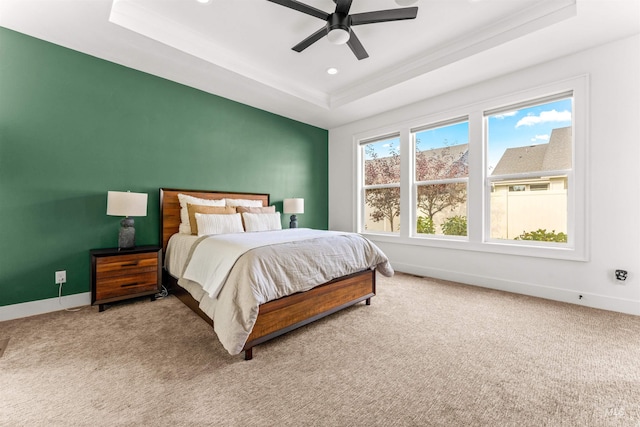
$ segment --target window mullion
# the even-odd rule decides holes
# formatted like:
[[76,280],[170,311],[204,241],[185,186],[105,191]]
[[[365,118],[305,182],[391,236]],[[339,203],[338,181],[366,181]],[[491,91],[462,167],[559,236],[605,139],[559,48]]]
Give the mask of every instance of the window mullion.
[[417,186],[428,185],[451,184],[458,183],[463,183],[468,181],[468,177],[462,177],[458,178],[452,178],[436,180],[421,181],[415,182],[416,187]]
[[383,184],[367,185],[363,186],[364,190],[378,189],[393,188],[398,188],[402,186],[398,183],[395,183],[391,184]]
[[474,242],[481,242],[483,238],[483,232],[485,220],[484,193],[485,195],[484,176],[485,167],[484,152],[484,118],[482,110],[478,110],[469,114],[469,175],[467,201],[468,229],[468,240]]
[[400,193],[400,236],[405,237],[412,235],[415,228],[415,204],[413,196],[412,182],[415,175],[413,161],[415,149],[414,150],[411,134],[408,128],[403,128],[400,133],[400,160],[401,164],[400,185],[401,190]]
[[542,177],[565,176],[572,172],[569,168],[565,170],[536,171],[534,171],[525,173],[490,176],[487,177],[488,181],[492,182],[497,181],[501,181],[520,180],[530,178]]

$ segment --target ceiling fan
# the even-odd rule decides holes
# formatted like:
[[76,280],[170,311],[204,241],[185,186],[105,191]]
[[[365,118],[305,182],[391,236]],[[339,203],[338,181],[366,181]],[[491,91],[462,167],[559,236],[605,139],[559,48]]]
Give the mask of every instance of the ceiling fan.
[[267,0],[326,21],[326,25],[293,47],[294,51],[301,52],[326,35],[332,44],[347,44],[358,59],[362,60],[369,56],[358,38],[351,28],[352,26],[391,21],[415,19],[418,11],[418,7],[401,8],[360,13],[350,15],[349,11],[353,0],[333,0],[336,5],[335,11],[331,14],[294,0]]

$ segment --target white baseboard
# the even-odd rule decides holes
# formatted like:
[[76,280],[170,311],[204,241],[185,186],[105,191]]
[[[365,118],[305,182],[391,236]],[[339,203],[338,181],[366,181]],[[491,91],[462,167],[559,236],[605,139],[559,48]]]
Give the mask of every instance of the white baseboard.
[[[421,276],[451,281],[493,289],[536,297],[606,310],[635,315],[640,315],[640,301],[617,298],[595,294],[577,292],[573,290],[546,286],[516,281],[512,281],[490,277],[474,275],[457,271],[451,271],[442,269],[425,267],[408,264],[394,262],[393,267],[396,271]],[[582,294],[582,299],[578,298]]]
[[[509,292],[569,303],[600,309],[635,315],[640,315],[640,303],[634,300],[615,298],[589,293],[579,293],[573,290],[550,287],[515,281],[511,281],[490,277],[474,275],[460,272],[394,262],[393,266],[396,271],[411,274],[456,282]],[[60,301],[56,298],[23,303],[0,307],[0,321],[4,321],[57,311],[69,308],[90,305],[92,295],[88,292],[61,297]],[[582,299],[577,298],[580,294],[584,295]]]
[[75,307],[90,305],[91,301],[91,292],[76,294],[64,296],[60,299],[54,298],[4,306],[0,306],[0,321],[4,321],[26,317],[62,310]]

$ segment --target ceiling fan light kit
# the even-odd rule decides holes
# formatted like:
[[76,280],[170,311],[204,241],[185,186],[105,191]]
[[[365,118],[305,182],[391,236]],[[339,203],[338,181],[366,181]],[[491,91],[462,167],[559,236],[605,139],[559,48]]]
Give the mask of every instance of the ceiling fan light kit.
[[348,42],[350,38],[350,31],[340,28],[336,28],[338,29],[333,29],[328,32],[327,37],[330,43],[338,45],[344,44]]
[[417,17],[418,7],[412,7],[377,11],[354,14],[348,14],[353,0],[334,0],[336,7],[334,13],[330,14],[295,0],[267,0],[326,21],[326,25],[293,47],[294,51],[301,52],[325,36],[334,44],[347,44],[359,61],[369,56],[357,36],[351,28],[352,26],[383,22],[413,19]]

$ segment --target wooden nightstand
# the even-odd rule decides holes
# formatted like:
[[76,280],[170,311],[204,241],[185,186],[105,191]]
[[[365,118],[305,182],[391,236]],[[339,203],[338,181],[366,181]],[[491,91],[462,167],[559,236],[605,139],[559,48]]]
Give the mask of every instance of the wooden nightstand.
[[113,249],[95,249],[90,251],[91,261],[91,291],[92,305],[99,304],[99,312],[104,311],[104,304],[135,297],[150,296],[153,302],[161,284],[161,248],[156,246],[141,246],[133,249],[123,250]]

